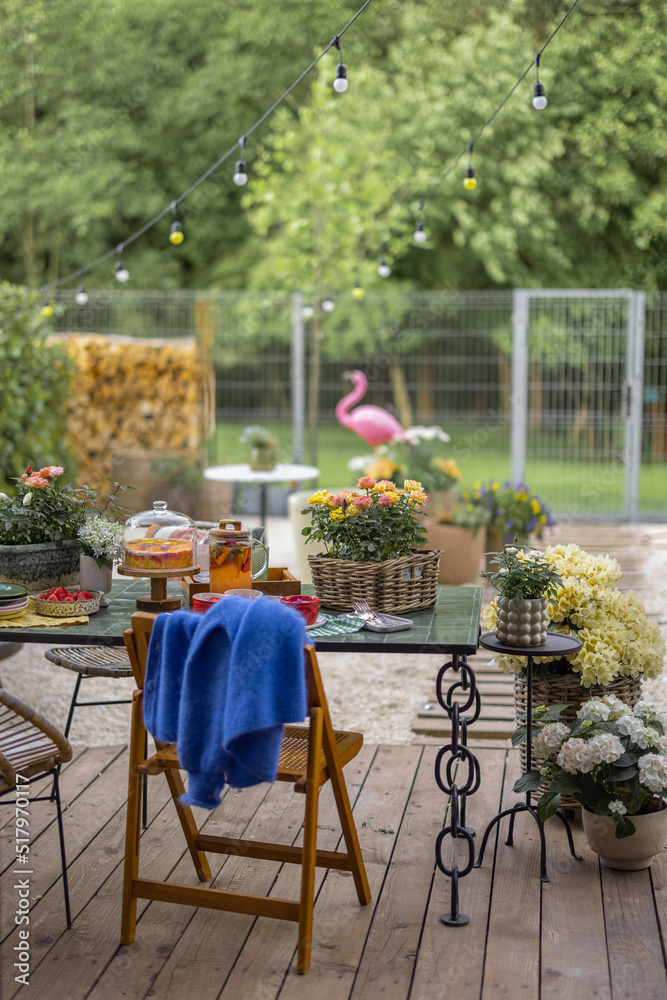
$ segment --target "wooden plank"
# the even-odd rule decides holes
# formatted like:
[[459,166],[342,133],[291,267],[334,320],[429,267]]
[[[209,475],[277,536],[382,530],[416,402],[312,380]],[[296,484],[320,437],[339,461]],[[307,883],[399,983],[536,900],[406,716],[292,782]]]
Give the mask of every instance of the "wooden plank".
[[[245,996],[245,990],[235,990],[229,984],[242,968],[242,978],[265,985],[267,999],[277,992],[296,947],[297,936],[295,926],[272,920],[258,920],[233,914],[214,915],[198,910],[150,988],[154,1000],[184,993],[193,977],[197,976],[197,1000],[207,1000],[232,991],[230,995]],[[263,891],[282,898],[298,899],[301,871],[300,867],[288,865],[281,870],[279,865],[264,862],[259,865],[245,858],[230,858],[214,883],[217,888]],[[264,837],[269,829],[276,840],[296,839],[303,825],[305,796],[290,794],[290,787],[276,786],[273,809],[258,817],[249,830],[251,836]],[[321,808],[318,826],[318,846],[328,849],[336,846],[341,834],[330,785],[326,783],[320,795]],[[377,749],[366,745],[345,769],[351,800],[362,786]],[[351,875],[345,873],[347,887],[351,895],[350,905],[358,906]],[[261,939],[257,955],[251,943],[258,931]],[[325,873],[316,871],[316,886]],[[225,942],[224,954],[220,948],[221,936]],[[318,921],[318,907],[315,907],[315,925]]]
[[[64,812],[98,777],[102,772],[116,760],[123,751],[123,746],[91,748],[77,758],[76,766],[63,769],[60,782],[61,800]],[[30,829],[31,841],[36,841],[56,820],[55,802],[32,802],[30,809]],[[8,805],[7,812],[12,812],[12,825],[6,825],[0,833],[0,872],[13,865],[15,857],[15,837],[13,820],[14,814]],[[31,788],[31,796],[39,794],[50,794],[52,779],[47,779],[46,782],[40,782],[41,792],[36,788]],[[12,794],[5,801],[13,801]]]
[[[481,1000],[516,1000],[517,996],[537,997],[539,992],[541,882],[539,874],[539,837],[536,822],[527,814],[518,816],[514,828],[514,846],[508,847],[505,843],[508,819],[502,820],[496,858],[488,930],[488,938]],[[510,791],[520,771],[518,750],[509,753],[503,793],[503,804],[506,809],[521,798]],[[484,865],[491,863],[485,856]]]
[[[417,747],[380,747],[353,810],[372,895],[371,902],[365,906],[359,905],[350,874],[342,872],[328,872],[316,900],[313,933],[312,964],[307,976],[297,976],[293,967],[285,979],[279,1000],[291,1000],[315,996],[320,1000],[342,1000],[350,995],[368,931],[374,917],[387,867],[393,860],[394,848],[422,752]],[[289,946],[294,950],[294,941],[288,942],[282,926],[263,921],[258,921],[221,995],[221,999],[254,996],[255,982],[274,981],[284,974]],[[285,879],[294,879],[293,870],[285,868],[274,891],[280,891]]]
[[[483,738],[494,739],[501,738],[506,739],[510,737],[515,725],[508,722],[493,720],[486,720],[480,717],[469,731],[469,738],[472,738],[474,729],[474,737],[479,740]],[[440,738],[441,743],[448,742],[451,735],[451,725],[448,720],[439,721],[433,720],[416,719],[412,724],[412,731],[418,735]]]
[[[174,945],[193,916],[194,908],[138,901],[137,939],[129,946],[119,947],[121,900],[123,875],[121,854],[119,866],[87,907],[83,924],[76,927],[77,939],[74,949],[65,945],[57,957],[59,974],[69,986],[68,1000],[117,996],[144,998]],[[175,810],[170,799],[166,807],[143,835],[140,873],[146,877],[182,879],[199,886]],[[259,785],[241,792],[227,791],[221,806],[203,826],[218,829],[224,820],[226,832],[242,834],[266,796],[267,786]],[[77,954],[95,955],[97,961],[77,970],[73,956]],[[166,781],[157,781],[158,786],[167,787]],[[199,821],[205,814],[197,810]],[[149,802],[151,787],[157,783],[149,782]]]
[[663,942],[667,942],[667,844],[662,853],[654,858],[650,871],[650,879],[653,891],[653,898],[654,904]]
[[[440,919],[441,915],[451,913],[451,881],[437,868],[435,872],[432,889],[425,912],[422,937],[418,953],[410,1000],[432,1000],[443,995],[443,984],[447,984],[446,995],[457,1000],[478,1000],[481,990],[488,915],[493,875],[496,832],[493,832],[487,847],[482,868],[474,870],[459,882],[460,911],[470,917],[470,923],[462,927],[445,926]],[[477,852],[486,825],[502,807],[503,784],[507,757],[507,752],[482,749],[475,753],[480,763],[482,778],[480,788],[468,799],[466,823],[476,829],[475,842]],[[449,861],[447,849],[444,845],[443,860]],[[462,862],[465,852],[455,855]]]
[[430,748],[424,752],[397,839],[392,859],[376,908],[351,996],[356,1000],[373,1000],[380,995],[385,1000],[401,1000],[408,996],[420,946],[425,910],[432,890],[435,841],[442,828],[448,799],[437,789],[434,776],[435,751]]
[[652,898],[650,869],[635,872],[611,870],[600,864],[612,993],[613,997],[640,997],[644,1000],[664,1000],[667,993],[667,979],[665,973],[665,961],[656,913]]
[[577,817],[571,825],[577,852],[584,859],[578,863],[570,854],[564,827],[557,818],[550,819],[545,825],[548,871],[551,881],[543,886],[542,928],[542,1000],[580,1000],[584,997],[599,1000],[612,1000],[608,968],[603,905],[597,856],[588,848],[578,810]]

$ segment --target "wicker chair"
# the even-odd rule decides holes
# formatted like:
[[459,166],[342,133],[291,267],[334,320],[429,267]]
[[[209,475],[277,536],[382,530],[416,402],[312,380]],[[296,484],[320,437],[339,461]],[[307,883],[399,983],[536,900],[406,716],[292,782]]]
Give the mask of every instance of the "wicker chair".
[[54,795],[30,797],[30,802],[50,800],[55,797],[60,845],[67,927],[71,929],[71,918],[62,814],[58,777],[59,766],[72,758],[72,748],[66,738],[51,724],[28,705],[0,687],[0,796],[7,795],[19,786],[29,783],[37,777],[51,774],[54,782]]

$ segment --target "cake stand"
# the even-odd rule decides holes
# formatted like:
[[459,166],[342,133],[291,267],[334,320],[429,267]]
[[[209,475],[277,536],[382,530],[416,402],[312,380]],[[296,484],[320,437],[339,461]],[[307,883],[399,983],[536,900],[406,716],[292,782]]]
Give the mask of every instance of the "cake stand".
[[131,567],[124,564],[117,566],[119,575],[142,578],[148,578],[150,582],[150,595],[142,595],[136,599],[136,605],[138,610],[156,613],[181,609],[181,596],[167,596],[167,579],[186,577],[199,571],[200,567],[196,564],[186,567],[173,568],[164,570],[154,570]]

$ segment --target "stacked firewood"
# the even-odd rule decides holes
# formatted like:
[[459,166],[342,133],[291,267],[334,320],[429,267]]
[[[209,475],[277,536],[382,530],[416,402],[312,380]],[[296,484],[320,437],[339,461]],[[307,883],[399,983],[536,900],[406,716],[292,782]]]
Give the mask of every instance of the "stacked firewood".
[[111,477],[113,455],[144,450],[145,454],[201,455],[206,438],[210,411],[211,372],[194,339],[138,339],[90,334],[72,334],[66,338],[75,365],[68,408],[68,444],[77,458],[77,480],[98,489],[106,487],[105,477]]

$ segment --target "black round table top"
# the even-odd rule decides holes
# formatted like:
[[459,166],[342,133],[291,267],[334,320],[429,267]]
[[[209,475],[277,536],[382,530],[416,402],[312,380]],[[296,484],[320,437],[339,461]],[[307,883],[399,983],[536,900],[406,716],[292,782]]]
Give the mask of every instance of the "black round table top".
[[548,633],[546,642],[536,646],[527,646],[509,645],[498,640],[494,632],[486,632],[481,635],[479,642],[481,646],[491,651],[505,654],[535,657],[562,657],[578,652],[583,643],[575,636],[552,632]]

